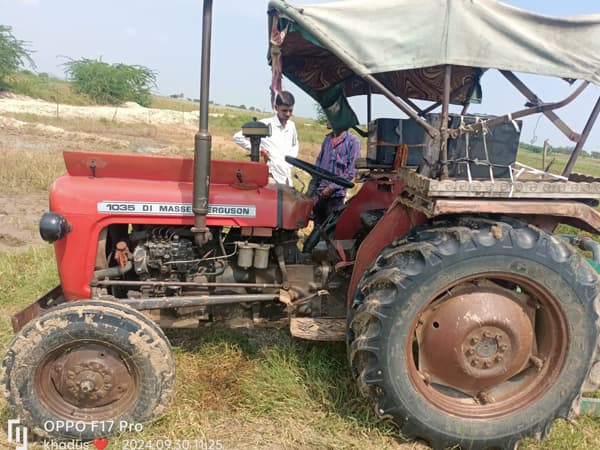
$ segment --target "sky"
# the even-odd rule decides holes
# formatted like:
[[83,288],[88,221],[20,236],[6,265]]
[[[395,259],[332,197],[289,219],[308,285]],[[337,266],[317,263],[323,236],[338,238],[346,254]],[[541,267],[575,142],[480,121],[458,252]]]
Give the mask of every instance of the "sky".
[[[158,72],[156,93],[166,95],[183,93],[188,98],[199,98],[202,10],[202,0],[78,0],[0,0],[0,24],[12,26],[15,37],[29,43],[38,71],[64,78],[64,63],[70,59],[90,58],[112,63],[121,63],[145,66]],[[212,50],[210,99],[219,104],[247,105],[270,111],[269,102],[270,68],[267,64],[267,0],[213,0]],[[474,108],[474,112],[497,114],[521,108],[525,99],[501,78],[490,73],[484,76],[484,108]],[[600,2],[593,0],[550,1],[546,0],[504,0],[508,4],[539,13],[556,16],[600,13]],[[527,120],[521,134],[521,141],[541,146],[547,137],[553,147],[572,144],[544,118]],[[595,85],[582,100],[558,113],[576,130],[580,132],[600,90]],[[284,78],[283,87],[295,93],[297,101],[295,111],[298,116],[311,117],[315,115],[315,102]],[[539,88],[532,89],[545,101],[558,100],[568,92],[564,82],[544,79]],[[401,117],[400,112],[382,97],[373,102],[373,117]],[[586,149],[600,151],[600,119],[587,142]],[[362,124],[366,122],[365,100],[360,98],[351,100]],[[295,0],[293,4],[322,3],[326,0]]]

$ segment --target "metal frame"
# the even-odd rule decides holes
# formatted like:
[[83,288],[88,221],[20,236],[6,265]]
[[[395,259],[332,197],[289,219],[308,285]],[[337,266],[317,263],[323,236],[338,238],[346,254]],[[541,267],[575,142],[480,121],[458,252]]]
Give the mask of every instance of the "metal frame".
[[[559,101],[546,104],[516,76],[511,71],[499,70],[502,75],[520,92],[529,100],[526,108],[502,115],[495,118],[459,128],[447,128],[449,106],[452,95],[450,84],[452,65],[446,65],[444,80],[444,86],[441,100],[424,109],[418,108],[413,102],[395,95],[380,81],[372,75],[366,75],[362,78],[373,88],[384,95],[389,100],[416,122],[433,138],[440,136],[440,161],[442,168],[440,179],[448,178],[447,163],[447,141],[449,137],[456,138],[463,134],[479,131],[492,125],[540,113],[548,117],[554,126],[564,134],[567,138],[576,143],[575,148],[568,161],[562,175],[568,177],[571,173],[574,165],[600,113],[600,96],[598,99],[581,133],[574,132],[554,111],[568,105],[581,95],[590,83],[583,80],[570,95]],[[439,129],[431,126],[421,116],[442,105],[442,122]],[[465,104],[461,114],[466,113],[469,104]]]

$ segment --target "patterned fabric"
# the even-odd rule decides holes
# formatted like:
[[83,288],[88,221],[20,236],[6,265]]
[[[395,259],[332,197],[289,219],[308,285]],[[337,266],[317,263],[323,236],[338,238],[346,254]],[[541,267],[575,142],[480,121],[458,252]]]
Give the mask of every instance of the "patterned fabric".
[[[355,162],[360,156],[361,145],[359,139],[354,135],[346,131],[337,137],[332,133],[328,134],[324,140],[319,154],[316,161],[316,165],[337,175],[348,180],[352,180],[356,174]],[[327,186],[333,191],[331,198],[344,197],[346,193],[346,189],[332,182],[326,180],[322,180],[316,194],[320,195]]]
[[270,36],[270,42],[271,44],[270,53],[272,69],[272,78],[270,87],[271,97],[271,104],[274,110],[275,108],[275,101],[277,96],[282,90],[282,60],[280,47],[287,33],[289,22],[281,31],[279,28],[278,16],[274,16]]
[[[284,41],[280,45],[282,69],[284,74],[315,99],[320,99],[326,91],[340,85],[346,97],[368,94],[369,90],[368,83],[355,73],[333,53],[303,38],[300,32],[288,32]],[[445,67],[440,65],[409,70],[384,72],[373,75],[398,97],[435,101],[440,100],[443,89]],[[481,99],[472,99],[473,92],[478,90],[482,70],[478,68],[453,66],[451,84],[451,103],[462,104],[469,100],[477,102]],[[378,90],[371,87],[372,94],[379,94]]]

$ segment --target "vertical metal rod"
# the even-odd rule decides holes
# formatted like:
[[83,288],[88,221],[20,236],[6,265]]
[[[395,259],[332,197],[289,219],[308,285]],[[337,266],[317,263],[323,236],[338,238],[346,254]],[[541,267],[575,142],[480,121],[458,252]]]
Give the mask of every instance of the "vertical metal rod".
[[206,217],[208,213],[208,207],[210,176],[211,144],[211,136],[208,130],[208,114],[210,70],[211,33],[212,17],[212,0],[204,0],[203,11],[202,40],[201,74],[200,91],[199,130],[195,135],[194,146],[194,176],[193,199],[194,225],[192,230],[195,234],[195,240],[198,245],[203,245],[211,239],[210,231],[206,225]]
[[372,112],[372,89],[371,84],[368,84],[367,103],[367,125],[371,122]]
[[448,138],[449,136],[448,129],[449,107],[450,97],[452,66],[446,65],[445,69],[444,80],[443,100],[442,107],[442,116],[440,128],[440,156],[442,167],[441,179],[448,179]]
[[600,112],[600,96],[595,105],[581,134],[581,137],[577,143],[575,148],[572,153],[563,171],[562,176],[569,178],[571,173],[577,159],[582,150],[585,143]]
[[211,43],[212,23],[212,0],[204,0],[203,11],[202,40],[200,94],[200,102],[199,131],[208,134],[208,106],[209,98],[210,76]]
[[[547,151],[549,144],[549,139],[545,139],[543,145],[542,161],[542,165],[541,170],[544,171],[546,170],[546,165]],[[542,174],[542,178],[543,180],[543,176]]]

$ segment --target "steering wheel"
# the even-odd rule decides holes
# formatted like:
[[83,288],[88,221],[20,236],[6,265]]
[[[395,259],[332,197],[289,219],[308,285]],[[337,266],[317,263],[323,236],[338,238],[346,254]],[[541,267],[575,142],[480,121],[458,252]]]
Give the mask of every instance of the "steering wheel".
[[309,173],[315,180],[317,187],[321,179],[327,180],[346,188],[350,188],[354,187],[354,183],[331,172],[315,165],[299,159],[289,156],[285,156],[285,161],[294,166]]

